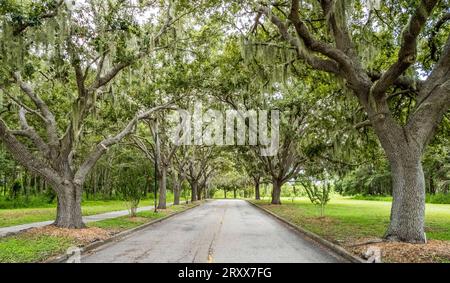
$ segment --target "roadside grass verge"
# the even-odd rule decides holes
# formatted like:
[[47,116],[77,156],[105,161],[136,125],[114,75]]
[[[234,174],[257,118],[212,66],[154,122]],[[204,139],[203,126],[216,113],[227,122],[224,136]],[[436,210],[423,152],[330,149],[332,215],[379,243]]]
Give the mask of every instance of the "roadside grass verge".
[[0,263],[18,263],[39,262],[55,254],[62,253],[76,242],[72,239],[60,237],[44,235],[40,235],[24,233],[25,234],[0,239]]
[[[320,217],[320,213],[318,208],[305,199],[296,200],[293,202],[285,200],[282,205],[270,205],[267,200],[253,201],[255,203],[269,210],[294,224],[319,235],[328,240],[346,247],[372,239],[378,239],[382,237],[389,223],[391,203],[384,201],[375,201],[357,200],[346,198],[332,199],[326,207],[324,217]],[[426,231],[428,240],[445,241],[444,243],[430,241],[430,244],[439,244],[440,249],[445,249],[450,248],[450,205],[436,204],[426,204]],[[435,259],[430,261],[438,261],[447,260],[435,255]],[[418,260],[430,260],[431,256],[427,258]],[[450,261],[450,249],[448,252]],[[443,251],[445,255],[448,251]]]
[[[0,209],[0,227],[5,227],[37,222],[52,220],[56,219],[56,207],[46,207],[42,208],[32,208],[10,209]],[[84,216],[104,213],[113,211],[126,210],[128,204],[124,201],[114,200],[108,201],[84,201],[82,204],[82,211]],[[140,207],[153,205],[153,200],[147,200],[149,199],[140,201]]]
[[[435,204],[450,204],[450,193],[438,193],[434,194],[426,194],[426,203]],[[360,195],[356,195],[351,197],[346,197],[348,198],[356,200],[366,200],[385,201],[392,201],[392,197],[390,196],[380,196]]]
[[126,216],[89,223],[87,229],[62,229],[52,226],[31,229],[13,236],[0,238],[0,263],[15,263],[42,262],[65,252],[69,247],[74,246],[82,247],[100,240],[105,240],[123,231],[131,229],[152,221],[189,208],[197,204],[190,203],[169,207],[165,210],[160,210],[156,213],[152,211],[145,211],[138,213],[137,217],[132,217]]
[[191,207],[196,204],[188,203],[190,204],[183,204],[176,206],[171,206],[164,210],[158,210],[158,212],[150,211],[144,211],[137,213],[137,216],[132,218],[127,216],[115,218],[94,222],[88,223],[88,227],[96,227],[109,230],[112,232],[119,232],[137,227],[144,224],[154,220],[159,219],[174,213]]

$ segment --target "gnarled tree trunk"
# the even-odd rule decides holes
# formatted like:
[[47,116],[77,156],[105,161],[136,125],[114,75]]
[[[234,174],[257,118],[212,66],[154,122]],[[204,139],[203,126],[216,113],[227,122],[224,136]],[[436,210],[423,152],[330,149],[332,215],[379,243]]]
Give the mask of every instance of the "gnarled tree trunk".
[[392,203],[390,224],[385,236],[387,239],[415,243],[422,243],[426,242],[426,238],[424,229],[425,215],[425,186],[424,175],[421,162],[421,155],[408,150],[406,153],[398,155],[397,160],[390,161],[393,183],[393,203]]
[[274,204],[280,205],[281,203],[281,188],[282,184],[281,182],[277,180],[273,180],[272,198],[272,199],[271,203]]
[[56,189],[57,194],[58,198],[57,205],[57,214],[56,219],[54,223],[57,227],[74,229],[77,228],[84,228],[85,226],[82,219],[81,201],[82,193],[81,187],[77,186],[70,182],[65,183],[67,184],[62,185]]
[[408,130],[396,124],[391,116],[378,116],[382,117],[373,119],[372,123],[390,164],[392,177],[392,193],[393,199],[391,211],[390,224],[384,237],[391,240],[415,243],[426,243],[426,238],[424,229],[425,217],[425,182],[421,159],[424,146],[418,142],[417,136],[411,135]]

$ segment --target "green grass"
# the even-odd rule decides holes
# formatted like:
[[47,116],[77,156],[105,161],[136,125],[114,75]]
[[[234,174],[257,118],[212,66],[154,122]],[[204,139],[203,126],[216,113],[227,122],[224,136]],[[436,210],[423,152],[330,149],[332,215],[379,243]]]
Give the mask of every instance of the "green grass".
[[33,235],[25,234],[16,236],[0,239],[0,262],[18,263],[39,262],[44,260],[52,256],[62,253],[75,243],[71,240],[60,237],[39,235]]
[[164,217],[168,215],[185,209],[192,206],[192,204],[181,204],[183,205],[169,207],[165,210],[159,210],[158,212],[150,211],[144,211],[137,213],[137,218],[131,218],[127,216],[110,219],[100,221],[96,222],[92,222],[87,225],[90,227],[96,227],[105,229],[120,230],[125,230],[134,228],[151,221]]
[[[62,236],[53,236],[34,234],[25,232],[14,236],[11,236],[0,239],[0,263],[10,263],[41,262],[51,257],[64,253],[69,247],[83,244],[73,239],[66,238]],[[165,210],[161,210],[156,213],[152,211],[146,211],[138,213],[136,218],[131,218],[127,216],[95,222],[89,223],[88,227],[96,227],[117,232],[124,231],[163,217],[176,212],[181,211],[193,206],[191,202],[189,205],[184,204],[174,207],[170,207]]]
[[[55,219],[56,215],[56,207],[45,207],[43,208],[32,208],[10,209],[0,209],[0,227],[4,227],[36,222],[51,220]],[[84,216],[127,209],[127,203],[124,201],[113,200],[109,201],[84,201],[82,204],[82,211]],[[153,200],[144,200],[140,202],[140,206],[148,206],[153,204]]]
[[[319,218],[319,208],[313,205],[306,199],[295,200],[294,203],[286,199],[283,201],[283,205],[279,206],[269,205],[267,200],[257,201],[256,203],[260,204],[284,218],[294,223],[328,239],[335,242],[345,242],[356,238],[375,237],[382,237],[389,223],[389,219],[391,202],[359,200],[341,197],[332,199],[325,209],[325,218]],[[450,205],[440,204],[426,204],[426,231],[428,239],[445,240],[450,240]]]
[[[426,195],[426,203],[437,204],[450,204],[450,193],[445,194],[443,193],[438,193],[433,195],[429,194]],[[392,201],[392,197],[390,196],[374,196],[366,195],[368,196],[362,195],[357,195],[352,197],[351,198],[351,199],[360,200],[366,200],[387,201]]]

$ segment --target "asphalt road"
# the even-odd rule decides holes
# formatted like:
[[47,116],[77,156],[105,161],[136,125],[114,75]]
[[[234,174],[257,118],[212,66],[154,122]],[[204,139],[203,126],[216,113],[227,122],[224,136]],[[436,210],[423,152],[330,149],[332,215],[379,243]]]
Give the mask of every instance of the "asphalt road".
[[264,263],[287,262],[339,262],[343,259],[311,240],[304,237],[293,229],[242,200],[217,200],[211,201],[191,210],[132,234],[121,241],[110,243],[82,257],[82,262],[208,262],[243,263],[260,262]]

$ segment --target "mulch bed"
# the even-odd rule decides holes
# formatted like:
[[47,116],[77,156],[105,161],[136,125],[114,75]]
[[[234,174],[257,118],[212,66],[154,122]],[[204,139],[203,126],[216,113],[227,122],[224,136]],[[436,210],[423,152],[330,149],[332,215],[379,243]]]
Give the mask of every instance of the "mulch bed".
[[105,240],[111,237],[114,232],[107,230],[95,227],[86,228],[82,229],[73,229],[59,228],[55,226],[49,225],[51,226],[46,226],[37,228],[33,228],[25,232],[31,235],[43,235],[61,237],[69,238],[73,239],[78,243],[83,245],[91,243],[100,240]]
[[394,242],[385,241],[381,241],[381,239],[364,239],[351,244],[347,243],[346,249],[352,252],[356,255],[362,257],[369,247],[378,247],[381,251],[381,258],[382,262],[411,263],[422,263],[445,262],[450,262],[450,241],[430,240],[425,244],[414,244]]

